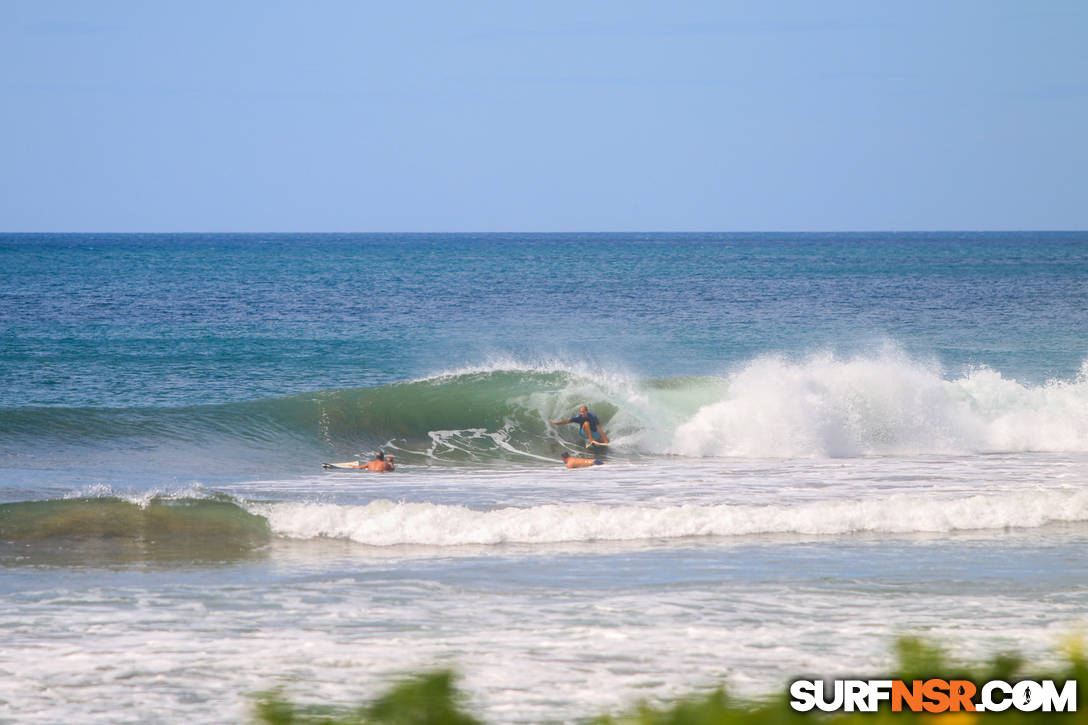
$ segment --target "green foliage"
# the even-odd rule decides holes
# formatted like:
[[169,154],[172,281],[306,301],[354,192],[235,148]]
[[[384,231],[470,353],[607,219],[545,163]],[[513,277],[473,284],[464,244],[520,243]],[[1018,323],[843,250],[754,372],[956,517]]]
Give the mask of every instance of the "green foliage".
[[[1088,705],[1073,713],[1019,712],[1011,709],[1001,713],[952,712],[941,714],[881,711],[876,713],[798,713],[791,709],[788,694],[752,701],[731,698],[722,687],[708,694],[692,696],[665,706],[638,705],[628,713],[585,718],[588,725],[978,725],[981,719],[1005,725],[1054,725],[1055,721],[1071,725],[1088,725]],[[371,704],[355,709],[294,705],[279,690],[260,695],[256,704],[257,721],[271,725],[481,725],[480,721],[466,712],[462,693],[455,687],[455,675],[445,670],[401,680]],[[1055,671],[1026,673],[1024,660],[1016,654],[999,654],[987,663],[973,667],[955,663],[938,644],[915,637],[902,637],[895,643],[896,665],[892,673],[872,679],[922,680],[932,678],[969,680],[978,684],[997,679],[1012,683],[1026,679],[1064,681],[1074,679],[1078,681],[1078,697],[1088,693],[1088,663],[1080,639],[1072,639],[1066,649],[1066,663]]]
[[462,696],[454,686],[454,677],[451,672],[442,671],[400,682],[385,695],[379,698],[366,710],[367,722],[394,725],[478,725],[479,721],[464,712],[461,708]]
[[454,684],[455,676],[449,671],[439,671],[410,678],[397,683],[386,693],[367,706],[355,709],[338,709],[321,706],[298,706],[287,700],[279,690],[264,693],[258,696],[256,711],[258,721],[270,725],[480,725],[479,721],[463,710],[463,696]]
[[947,678],[956,674],[949,671],[947,658],[942,648],[935,644],[918,637],[904,636],[897,640],[894,647],[897,662],[896,671],[896,677],[906,680],[925,679],[932,677],[942,677]]

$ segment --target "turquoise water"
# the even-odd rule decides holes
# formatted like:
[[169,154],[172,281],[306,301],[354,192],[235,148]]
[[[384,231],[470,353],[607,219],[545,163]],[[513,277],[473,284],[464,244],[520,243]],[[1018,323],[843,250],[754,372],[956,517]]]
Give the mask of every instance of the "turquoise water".
[[[966,653],[1015,648],[1041,655],[1088,615],[1080,553],[1088,522],[1088,233],[420,235],[0,235],[0,637],[19,645],[0,653],[0,718],[100,722],[243,721],[248,693],[280,683],[306,681],[305,696],[347,703],[363,698],[392,673],[442,664],[460,668],[485,717],[498,722],[559,720],[724,679],[739,691],[766,692],[793,675],[875,672],[896,633],[914,629],[946,636]],[[574,429],[548,425],[586,403],[614,441],[593,470],[569,471],[558,462],[563,451],[587,454]],[[379,448],[397,457],[397,474],[323,472],[320,463],[366,457]]]

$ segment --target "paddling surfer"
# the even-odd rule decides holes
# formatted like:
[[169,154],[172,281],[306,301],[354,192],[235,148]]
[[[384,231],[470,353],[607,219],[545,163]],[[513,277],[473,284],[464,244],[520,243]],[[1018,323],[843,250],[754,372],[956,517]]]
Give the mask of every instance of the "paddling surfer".
[[596,465],[603,465],[604,462],[598,459],[575,457],[564,451],[562,458],[567,468],[571,469],[576,468],[590,467]]
[[379,451],[376,455],[374,459],[358,467],[374,472],[380,472],[395,471],[394,462],[394,458],[391,454],[387,459],[383,452]]
[[559,421],[548,421],[552,425],[559,425],[571,423],[576,423],[579,427],[580,434],[587,440],[587,445],[607,445],[610,441],[600,424],[598,417],[590,412],[585,404],[579,407],[578,416]]
[[364,462],[362,459],[354,461],[339,463],[323,463],[322,468],[326,470],[342,470],[351,469],[375,472],[390,472],[395,471],[394,458],[392,455],[386,457],[383,452],[378,451],[373,460]]

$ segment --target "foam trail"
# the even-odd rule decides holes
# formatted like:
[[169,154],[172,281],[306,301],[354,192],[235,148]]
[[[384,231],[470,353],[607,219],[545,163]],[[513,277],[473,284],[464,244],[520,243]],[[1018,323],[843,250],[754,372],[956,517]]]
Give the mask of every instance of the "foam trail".
[[1056,522],[1088,521],[1088,491],[1033,492],[949,498],[898,495],[876,500],[763,506],[733,505],[688,505],[659,507],[624,505],[547,505],[479,511],[460,506],[423,503],[395,503],[384,499],[360,506],[307,503],[248,504],[248,511],[265,517],[276,535],[304,539],[323,537],[339,538],[373,546],[414,545],[443,546],[524,543],[533,544],[766,534],[843,535],[858,533],[944,533],[959,530],[1037,527]]

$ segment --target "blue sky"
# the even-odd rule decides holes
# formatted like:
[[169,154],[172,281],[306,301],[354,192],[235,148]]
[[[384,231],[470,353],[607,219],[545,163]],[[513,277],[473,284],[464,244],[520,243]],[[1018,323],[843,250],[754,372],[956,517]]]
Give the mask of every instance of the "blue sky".
[[0,0],[0,231],[747,231],[1087,229],[1088,216],[1088,2],[846,2],[382,2],[84,2]]

